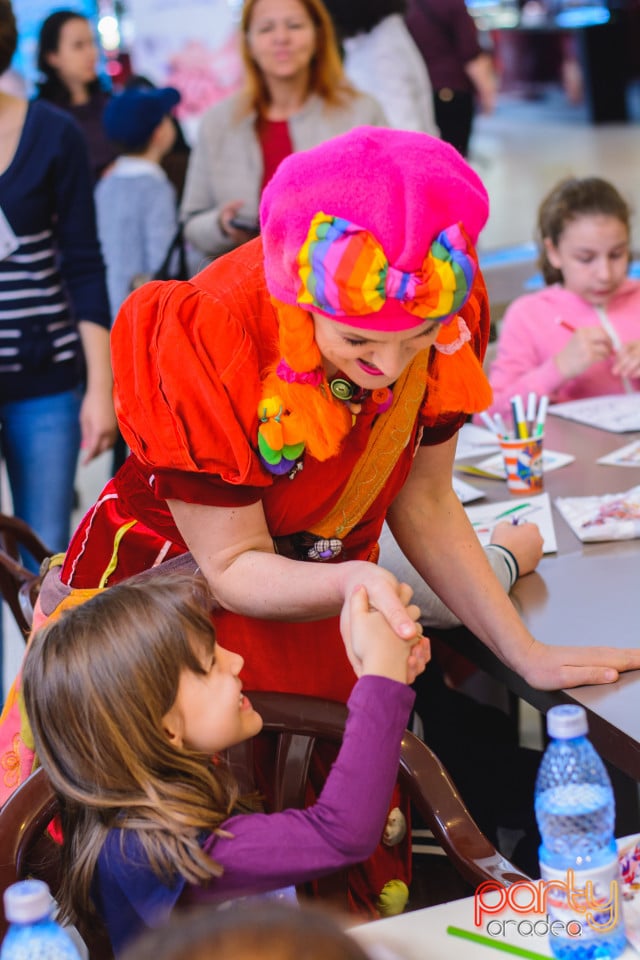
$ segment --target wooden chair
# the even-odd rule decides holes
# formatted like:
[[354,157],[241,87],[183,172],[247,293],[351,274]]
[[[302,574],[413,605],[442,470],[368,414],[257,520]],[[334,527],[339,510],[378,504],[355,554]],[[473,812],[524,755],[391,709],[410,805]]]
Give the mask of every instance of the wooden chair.
[[[347,715],[347,706],[332,701],[300,695],[269,692],[249,692],[248,697],[265,722],[259,738],[242,743],[228,751],[228,759],[243,789],[251,789],[256,783],[247,773],[254,770],[253,754],[256,743],[262,738],[270,738],[275,759],[269,810],[303,807],[312,755],[316,744],[327,742],[337,744],[341,742]],[[529,879],[498,852],[474,821],[443,764],[427,745],[409,731],[405,731],[401,747],[399,781],[415,808],[462,878],[474,887],[486,879],[508,886],[515,882]],[[340,901],[343,897],[328,884],[325,889],[331,898]]]
[[25,553],[29,554],[39,566],[46,557],[52,556],[53,551],[48,549],[27,523],[15,517],[0,514],[0,592],[4,600],[8,605],[22,633],[26,637],[30,630],[33,613],[33,605],[37,596],[40,581],[40,577],[24,566],[23,557]]
[[[35,877],[47,882],[54,896],[60,885],[60,854],[58,845],[47,832],[47,827],[58,811],[58,803],[45,771],[41,767],[23,783],[0,809],[0,896],[9,885],[29,877]],[[113,960],[113,955],[107,935],[100,923],[96,923],[90,927],[79,927],[79,931],[88,949],[90,960]],[[3,910],[0,920],[0,938],[4,937],[7,927]]]
[[[267,739],[274,750],[270,811],[292,807],[303,808],[310,763],[315,746],[321,742],[340,743],[347,713],[345,705],[300,695],[268,692],[248,693],[252,703],[264,720],[264,728],[259,737],[230,749],[228,758],[243,791],[254,789],[254,750],[256,742]],[[444,767],[430,749],[408,730],[402,741],[399,779],[411,800],[462,877],[474,886],[486,879],[506,885],[527,879],[496,850],[475,824]],[[39,768],[15,792],[0,810],[0,895],[8,885],[28,876],[35,876],[47,881],[54,895],[59,887],[59,849],[45,829],[57,811],[57,802],[45,771]],[[327,879],[318,892],[343,909],[346,903],[346,881],[344,873]],[[96,929],[80,931],[90,951],[91,960],[104,960],[111,956],[103,931]],[[0,939],[4,934],[5,924],[3,918],[0,922]]]

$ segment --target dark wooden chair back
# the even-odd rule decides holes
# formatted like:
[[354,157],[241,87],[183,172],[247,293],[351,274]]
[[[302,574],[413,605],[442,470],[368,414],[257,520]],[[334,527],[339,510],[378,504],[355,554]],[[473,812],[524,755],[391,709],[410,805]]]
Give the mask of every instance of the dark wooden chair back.
[[[336,702],[302,695],[267,692],[248,692],[249,699],[265,721],[260,737],[239,745],[228,752],[229,760],[242,788],[249,790],[256,785],[252,777],[254,751],[261,737],[272,740],[273,772],[269,809],[275,811],[292,807],[303,808],[307,791],[311,761],[316,745],[325,742],[336,744],[341,742],[347,715],[347,706]],[[432,750],[410,731],[406,731],[401,746],[399,781],[404,791],[462,878],[475,887],[484,880],[492,880],[507,886],[527,878],[499,852],[477,826],[446,769]]]
[[22,633],[26,637],[30,631],[33,613],[33,609],[41,577],[24,566],[23,559],[25,553],[30,555],[39,566],[45,558],[52,555],[53,551],[49,550],[27,523],[15,517],[0,514],[0,593],[10,609]]

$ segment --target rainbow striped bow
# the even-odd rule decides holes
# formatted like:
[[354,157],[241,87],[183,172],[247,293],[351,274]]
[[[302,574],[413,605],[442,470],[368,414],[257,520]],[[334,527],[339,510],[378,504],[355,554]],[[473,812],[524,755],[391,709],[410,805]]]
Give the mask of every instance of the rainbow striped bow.
[[467,239],[461,224],[452,225],[441,232],[432,243],[420,269],[416,273],[405,272],[390,265],[379,243],[368,231],[344,219],[319,212],[314,216],[306,239],[297,258],[301,283],[297,303],[316,307],[329,315],[339,317],[362,316],[380,311],[389,298],[397,299],[408,312],[423,320],[430,319],[445,320],[452,317],[463,305],[469,296],[476,270],[476,263],[472,243]]

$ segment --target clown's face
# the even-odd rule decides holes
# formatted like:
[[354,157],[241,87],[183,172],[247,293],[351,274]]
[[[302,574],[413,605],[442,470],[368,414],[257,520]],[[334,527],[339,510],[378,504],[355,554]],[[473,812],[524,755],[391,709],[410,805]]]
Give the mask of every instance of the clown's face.
[[414,329],[395,332],[370,331],[352,327],[312,311],[314,322],[316,343],[322,355],[325,372],[329,379],[339,372],[363,389],[375,389],[389,386],[395,382],[403,371],[419,352],[428,348],[435,342],[440,326],[440,322],[429,320]]

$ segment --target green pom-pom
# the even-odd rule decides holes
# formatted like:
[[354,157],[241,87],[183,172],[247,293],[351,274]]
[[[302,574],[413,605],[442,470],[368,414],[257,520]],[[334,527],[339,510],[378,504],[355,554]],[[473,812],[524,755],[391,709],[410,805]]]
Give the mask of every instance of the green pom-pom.
[[282,454],[288,459],[296,461],[303,453],[305,448],[304,442],[292,445],[283,445]]
[[275,451],[271,449],[263,438],[260,432],[258,434],[258,441],[259,451],[263,459],[270,464],[278,464],[282,458],[282,451]]

